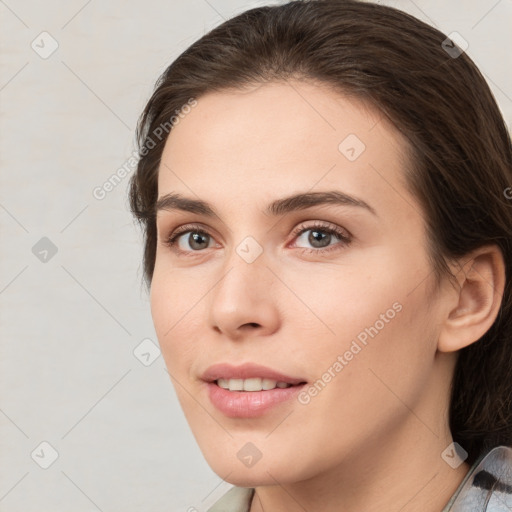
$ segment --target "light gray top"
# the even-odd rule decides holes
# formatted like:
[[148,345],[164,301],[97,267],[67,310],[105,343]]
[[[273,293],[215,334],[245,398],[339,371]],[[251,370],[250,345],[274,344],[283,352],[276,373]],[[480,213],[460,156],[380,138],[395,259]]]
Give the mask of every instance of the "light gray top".
[[[485,456],[481,456],[475,462],[466,475],[449,501],[441,512],[512,512],[512,448],[505,446],[498,446],[489,451]],[[249,512],[251,501],[254,494],[254,488],[238,487],[234,486],[223,495],[207,512]]]

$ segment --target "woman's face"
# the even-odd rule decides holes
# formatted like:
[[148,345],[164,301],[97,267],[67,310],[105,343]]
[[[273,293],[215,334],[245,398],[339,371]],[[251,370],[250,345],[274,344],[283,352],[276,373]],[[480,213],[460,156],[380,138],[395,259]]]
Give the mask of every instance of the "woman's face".
[[[361,103],[321,86],[299,81],[286,83],[272,83],[236,92],[214,92],[198,98],[198,104],[173,128],[166,143],[159,171],[158,198],[174,193],[189,202],[161,201],[157,216],[158,243],[151,292],[151,312],[163,355],[181,405],[198,444],[211,468],[230,483],[243,486],[270,484],[305,480],[351,460],[371,460],[398,443],[413,448],[419,439],[441,439],[451,368],[439,362],[436,341],[441,324],[433,272],[427,259],[424,221],[418,201],[404,188],[404,141],[382,115]],[[211,366],[223,363],[237,367],[251,362],[307,384],[259,391],[222,390],[216,383],[206,383],[202,377]],[[265,377],[264,369],[241,374],[227,373],[224,377]],[[183,229],[171,247],[165,244],[178,228]],[[213,215],[193,202],[206,202]],[[284,201],[289,197],[308,194],[307,198]],[[240,379],[231,381],[232,388],[240,387]],[[261,382],[248,380],[245,386],[257,385]]]

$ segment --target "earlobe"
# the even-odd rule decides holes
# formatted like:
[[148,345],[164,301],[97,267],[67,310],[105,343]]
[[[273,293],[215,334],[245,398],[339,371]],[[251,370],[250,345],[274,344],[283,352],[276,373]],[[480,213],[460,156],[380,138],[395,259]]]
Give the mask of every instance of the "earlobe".
[[460,269],[456,274],[457,281],[459,286],[451,289],[449,293],[448,306],[445,311],[445,316],[438,340],[438,350],[442,352],[451,352],[459,350],[479,340],[492,326],[498,314],[503,297],[505,282],[505,265],[502,252],[497,245],[483,246],[460,260]]

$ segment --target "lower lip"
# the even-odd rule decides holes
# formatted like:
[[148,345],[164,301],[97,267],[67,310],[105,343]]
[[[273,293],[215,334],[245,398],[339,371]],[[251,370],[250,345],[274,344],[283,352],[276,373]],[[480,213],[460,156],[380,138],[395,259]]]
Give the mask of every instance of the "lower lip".
[[220,387],[212,381],[207,384],[209,397],[214,406],[222,412],[226,416],[234,418],[251,418],[260,416],[279,404],[293,399],[306,384],[297,385],[286,388],[275,388],[271,390],[253,391],[230,391]]

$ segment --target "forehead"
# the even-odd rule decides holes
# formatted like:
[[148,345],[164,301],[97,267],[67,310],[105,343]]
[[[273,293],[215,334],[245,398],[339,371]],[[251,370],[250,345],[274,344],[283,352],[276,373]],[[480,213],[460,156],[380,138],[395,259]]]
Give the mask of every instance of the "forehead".
[[405,142],[400,134],[378,110],[357,99],[348,97],[326,86],[305,82],[271,82],[240,90],[228,90],[209,93],[197,99],[198,103],[170,132],[163,151],[159,173],[159,196],[170,191],[210,198],[214,195],[219,204],[236,201],[236,195],[240,195],[240,208],[244,206],[243,197],[266,203],[269,199],[295,191],[312,190],[336,187],[354,195],[372,197],[379,202],[391,204],[398,199],[397,192],[407,194],[403,186],[403,175]]

